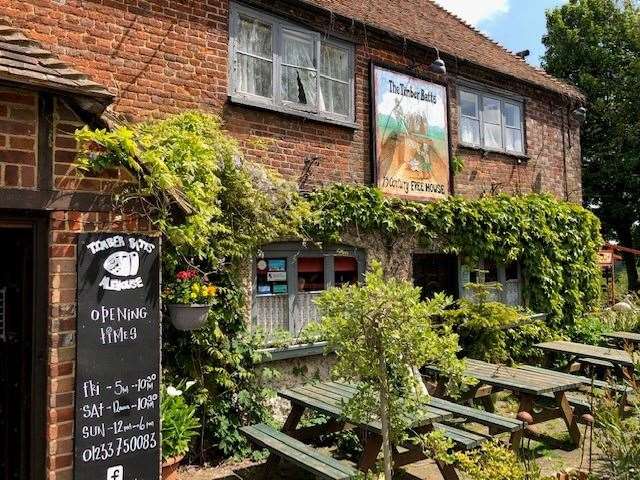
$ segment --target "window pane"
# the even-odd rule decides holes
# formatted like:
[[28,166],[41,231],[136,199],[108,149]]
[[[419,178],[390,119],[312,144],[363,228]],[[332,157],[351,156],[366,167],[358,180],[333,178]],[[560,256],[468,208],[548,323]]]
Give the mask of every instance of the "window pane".
[[284,99],[291,102],[295,102],[304,105],[309,105],[316,106],[317,88],[316,72],[292,67],[282,66],[282,94]]
[[466,117],[462,117],[460,127],[461,142],[474,145],[480,145],[480,137],[479,120],[474,120]]
[[518,280],[519,277],[518,272],[518,262],[512,262],[505,266],[505,278],[507,281],[510,280]]
[[297,261],[298,276],[297,280],[298,290],[300,292],[307,292],[324,290],[325,286],[324,273],[324,257],[300,257]]
[[238,43],[238,49],[242,52],[257,55],[268,58],[272,58],[272,30],[270,25],[262,23],[254,19],[245,17],[241,17],[239,22]]
[[349,113],[349,85],[325,78],[321,78],[320,81],[321,88],[320,93],[320,109],[325,111],[347,116]]
[[349,56],[346,50],[330,45],[322,43],[321,48],[321,72],[322,74],[345,82],[349,80],[349,69],[348,60]]
[[460,93],[460,109],[461,115],[477,118],[477,95],[468,92],[462,91]]
[[504,102],[504,117],[506,126],[520,129],[522,127],[521,120],[521,114],[520,107],[517,105]]
[[273,259],[257,259],[256,264],[257,295],[279,294],[288,294],[287,281],[287,263],[286,258],[275,258]]
[[484,125],[484,146],[490,148],[496,148],[501,149],[503,148],[502,141],[502,129],[500,125],[485,124]]
[[496,124],[500,125],[501,123],[500,101],[499,100],[487,97],[484,97],[483,102],[483,122],[488,123]]
[[238,91],[269,98],[273,96],[272,73],[272,62],[241,54],[238,54]]
[[484,281],[487,283],[498,282],[497,266],[496,262],[492,260],[484,260],[484,266],[483,270],[485,271],[484,276]]
[[358,267],[356,258],[350,257],[336,257],[334,260],[334,269],[335,273],[334,284],[339,287],[346,284],[353,284],[357,283],[358,277]]
[[522,132],[518,129],[506,128],[505,149],[509,151],[516,152],[523,152],[522,137]]
[[313,37],[306,36],[297,32],[283,30],[283,63],[301,67],[311,68],[316,69],[315,52],[315,43]]

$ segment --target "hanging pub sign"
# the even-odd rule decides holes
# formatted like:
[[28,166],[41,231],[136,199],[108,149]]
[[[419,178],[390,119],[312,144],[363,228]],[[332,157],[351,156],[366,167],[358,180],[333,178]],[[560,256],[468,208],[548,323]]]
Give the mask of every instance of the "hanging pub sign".
[[372,65],[372,85],[374,98],[373,115],[373,133],[375,141],[374,154],[374,167],[377,185],[383,193],[411,200],[427,200],[443,198],[449,194],[449,149],[447,125],[447,99],[445,86],[440,85],[374,65]]
[[159,240],[152,236],[105,233],[79,234],[77,249],[77,315],[75,441],[75,480],[158,480],[160,472],[160,305]]

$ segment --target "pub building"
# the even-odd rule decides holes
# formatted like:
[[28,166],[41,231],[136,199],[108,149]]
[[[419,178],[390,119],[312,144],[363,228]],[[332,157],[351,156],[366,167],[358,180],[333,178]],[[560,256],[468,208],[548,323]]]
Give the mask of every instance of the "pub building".
[[[113,208],[110,194],[118,182],[130,179],[126,171],[110,172],[100,177],[81,177],[73,168],[76,147],[72,132],[84,125],[105,126],[109,114],[137,122],[194,108],[219,114],[247,157],[276,169],[308,191],[337,181],[378,185],[385,194],[420,201],[434,201],[454,194],[472,198],[499,193],[547,192],[563,200],[581,203],[580,113],[585,99],[579,91],[534,67],[429,0],[387,1],[354,2],[345,0],[179,0],[111,1],[5,0],[0,17],[0,253],[0,480],[31,478],[57,480],[129,477],[136,467],[128,455],[111,457],[104,441],[146,445],[141,470],[134,472],[139,480],[154,477],[158,452],[152,437],[158,427],[153,394],[157,391],[159,316],[157,301],[159,240],[141,218]],[[260,256],[247,260],[250,299],[246,322],[269,330],[286,329],[295,336],[318,317],[313,300],[324,289],[360,279],[369,260],[381,251],[379,239],[354,237],[320,251],[289,239],[262,247]],[[394,273],[422,287],[425,295],[441,290],[457,297],[466,294],[462,285],[470,281],[501,281],[501,301],[520,304],[522,272],[517,262],[505,266],[488,257],[473,265],[465,259],[443,254],[440,248],[421,249],[409,241],[394,249]],[[124,407],[140,409],[138,432],[122,434],[113,423],[113,414]],[[306,356],[277,362],[285,374],[294,365],[326,370],[326,361],[311,349]],[[146,352],[136,372],[119,367],[131,359],[132,344]],[[463,161],[463,170],[453,173],[454,159]],[[115,393],[125,380],[131,391]]]

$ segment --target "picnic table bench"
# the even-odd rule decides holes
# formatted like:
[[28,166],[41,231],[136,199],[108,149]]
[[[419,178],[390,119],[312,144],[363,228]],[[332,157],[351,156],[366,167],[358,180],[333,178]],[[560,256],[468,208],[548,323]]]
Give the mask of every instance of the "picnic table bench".
[[[374,466],[382,447],[381,424],[377,421],[360,423],[345,417],[343,409],[345,404],[357,391],[354,385],[337,382],[319,382],[278,391],[279,396],[290,401],[291,410],[280,432],[262,424],[242,428],[243,433],[257,444],[270,450],[271,454],[265,468],[267,476],[273,474],[280,459],[285,459],[322,478],[331,479],[352,478],[358,471],[320,452],[303,442],[319,438],[321,435],[342,430],[349,426],[356,426],[362,432],[363,452],[357,463],[358,470],[366,472]],[[411,419],[411,432],[423,434],[439,429],[454,442],[456,448],[464,450],[475,448],[491,437],[449,424],[456,417],[463,417],[468,421],[485,425],[507,432],[521,432],[524,428],[524,423],[468,407],[454,404],[444,400],[432,398],[418,417]],[[394,466],[400,467],[426,458],[420,446],[409,444],[394,446]],[[329,423],[321,426],[303,427],[297,426],[306,410],[318,412],[330,417]],[[459,478],[452,466],[436,462],[445,480],[455,480]]]
[[619,331],[614,332],[604,333],[603,336],[624,344],[633,346],[640,344],[640,334],[638,333]]
[[549,353],[564,354],[571,356],[570,364],[577,359],[591,359],[597,362],[609,362],[618,373],[619,378],[633,378],[633,372],[634,364],[632,356],[624,350],[565,341],[553,341],[536,344],[535,346]]
[[[520,403],[518,412],[527,412],[532,420],[526,427],[524,434],[539,439],[544,437],[548,440],[554,440],[536,432],[530,426],[558,418],[562,418],[566,425],[572,441],[575,445],[579,445],[581,436],[573,409],[568,399],[567,392],[580,388],[583,384],[582,380],[574,376],[561,377],[543,372],[534,371],[494,364],[472,359],[465,359],[466,365],[465,374],[478,380],[474,388],[467,394],[467,398],[477,398],[483,401],[485,408],[491,413],[495,409],[491,395],[496,392],[504,390],[510,391],[519,396]],[[536,402],[548,404],[551,399],[552,408],[534,409]],[[425,369],[437,373],[437,369]],[[490,385],[491,389],[483,388]]]

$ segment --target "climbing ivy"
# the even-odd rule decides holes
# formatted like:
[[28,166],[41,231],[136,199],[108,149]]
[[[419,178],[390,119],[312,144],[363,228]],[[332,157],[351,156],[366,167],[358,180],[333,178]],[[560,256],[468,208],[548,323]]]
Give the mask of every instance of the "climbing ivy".
[[516,196],[500,195],[471,200],[455,196],[435,202],[419,203],[386,197],[375,187],[337,184],[313,193],[309,198],[311,214],[305,225],[305,232],[310,238],[327,242],[339,242],[347,231],[362,235],[373,232],[380,234],[392,245],[395,239],[414,234],[418,243],[424,246],[438,245],[442,250],[478,260],[488,258],[507,263],[518,259],[523,269],[525,303],[533,310],[547,313],[550,326],[570,325],[597,306],[600,293],[600,273],[597,263],[597,252],[602,243],[599,221],[593,214],[578,205],[561,201],[549,195],[533,195]]

